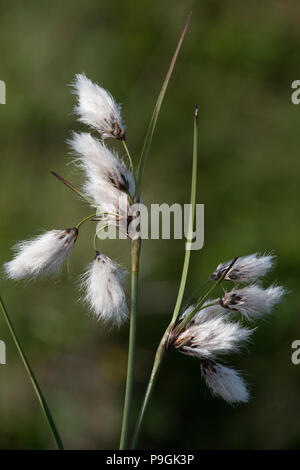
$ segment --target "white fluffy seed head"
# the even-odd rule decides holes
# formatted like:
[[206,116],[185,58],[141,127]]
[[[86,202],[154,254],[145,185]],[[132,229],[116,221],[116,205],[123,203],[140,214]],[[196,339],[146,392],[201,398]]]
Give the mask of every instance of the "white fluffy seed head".
[[74,111],[79,115],[79,120],[84,123],[100,132],[103,138],[111,137],[121,140],[125,138],[125,128],[122,121],[121,112],[121,106],[115,102],[111,94],[103,88],[94,83],[83,74],[77,74],[73,83],[74,93],[77,97],[77,104]]
[[175,348],[184,353],[199,358],[209,358],[218,356],[218,355],[231,353],[239,351],[241,345],[248,340],[253,330],[242,327],[238,322],[229,322],[224,315],[217,315],[211,318],[207,313],[208,309],[204,309],[198,313],[197,323],[190,322],[187,328],[181,332],[175,340],[173,344]]
[[81,277],[82,287],[85,291],[84,299],[97,319],[112,323],[118,326],[128,317],[128,310],[123,286],[124,274],[120,267],[116,264],[108,257],[97,252],[95,259],[91,262],[86,271]]
[[72,137],[69,142],[70,146],[77,157],[75,161],[85,173],[86,179],[84,186],[84,191],[87,196],[92,199],[97,207],[106,206],[115,208],[121,205],[119,201],[125,198],[128,204],[127,191],[133,197],[135,190],[135,184],[133,175],[126,167],[123,161],[121,161],[117,155],[111,151],[97,139],[88,133],[73,133]]
[[286,290],[281,286],[271,286],[265,290],[256,284],[254,284],[241,289],[235,289],[225,294],[221,301],[222,306],[234,311],[238,311],[248,319],[252,319],[257,318],[265,314],[270,314],[274,306],[281,301],[283,296],[286,294]]
[[[254,281],[262,277],[273,268],[274,264],[275,257],[271,255],[261,256],[257,253],[256,253],[243,257],[239,257],[225,277],[224,280],[243,283],[250,282]],[[223,263],[219,264],[217,268],[211,276],[212,281],[219,279],[226,270],[229,267],[233,260]]]
[[65,259],[68,255],[76,240],[78,235],[78,229],[76,228],[61,230],[54,230],[48,231],[41,235],[34,238],[17,243],[14,248],[15,252],[15,256],[11,261],[4,264],[4,268],[8,277],[16,280],[27,279],[33,279],[39,276],[43,277],[47,275],[59,272]]
[[202,377],[214,396],[219,396],[228,402],[232,404],[240,402],[248,402],[249,398],[249,394],[244,381],[237,371],[231,368],[229,368],[210,360],[205,360],[201,362]]

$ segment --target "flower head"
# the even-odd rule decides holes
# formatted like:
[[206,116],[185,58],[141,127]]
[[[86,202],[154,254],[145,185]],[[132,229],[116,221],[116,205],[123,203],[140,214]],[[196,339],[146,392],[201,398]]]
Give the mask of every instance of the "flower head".
[[91,310],[99,320],[114,322],[118,326],[127,318],[128,312],[124,290],[122,285],[124,274],[118,265],[114,263],[110,258],[103,254],[97,252],[95,257],[88,267],[82,278],[82,286],[86,291],[84,299],[88,304]]
[[224,295],[220,302],[223,307],[231,310],[238,311],[248,319],[259,317],[265,314],[271,313],[273,306],[280,302],[286,291],[282,286],[271,286],[265,290],[258,285],[254,284],[240,289],[234,289]]
[[16,254],[13,260],[4,264],[4,268],[8,277],[17,280],[27,278],[32,279],[38,277],[58,272],[61,268],[63,263],[77,239],[78,233],[78,229],[75,227],[70,229],[60,230],[54,230],[48,231],[37,237],[17,243],[14,248]]
[[110,93],[103,88],[89,80],[84,74],[77,74],[73,85],[75,94],[77,95],[77,106],[75,107],[75,111],[79,116],[80,121],[97,130],[101,133],[103,138],[111,137],[121,140],[125,138],[125,128],[122,122],[121,111],[120,105],[116,103]]
[[[274,305],[279,303],[286,291],[283,287],[273,285],[265,289],[254,283],[240,289],[236,288],[224,294],[222,298],[207,300],[203,304],[200,299],[199,304],[189,306],[181,316],[179,321],[170,334],[168,344],[185,354],[197,357],[200,360],[202,375],[207,385],[214,395],[218,395],[230,403],[247,402],[249,398],[249,394],[243,379],[238,372],[215,362],[215,358],[220,355],[239,351],[241,345],[247,341],[254,330],[246,328],[229,316],[226,311],[239,311],[249,319],[258,317],[265,313],[270,313]],[[274,256],[260,256],[255,254],[221,264],[210,278],[216,280],[228,280],[236,282],[245,282],[262,277],[273,265]]]
[[135,184],[133,175],[126,167],[123,161],[114,153],[98,140],[88,133],[74,133],[69,143],[77,156],[76,161],[85,172],[86,180],[84,184],[84,190],[86,195],[92,199],[97,207],[104,207],[116,210],[120,205],[120,201],[125,197],[128,206],[128,193],[133,197],[135,189]]
[[237,322],[232,322],[228,321],[222,312],[218,313],[211,317],[209,316],[209,308],[200,310],[194,318],[180,334],[178,335],[173,344],[175,348],[185,354],[195,356],[199,358],[206,358],[215,357],[221,354],[225,354],[239,351],[239,345],[248,340],[252,332],[251,330],[244,328]]
[[[260,256],[256,253],[247,256],[238,258],[232,267],[226,275],[224,279],[225,280],[244,283],[253,281],[260,278],[273,268],[274,262],[275,257],[270,255],[266,256]],[[219,264],[217,268],[211,276],[211,280],[218,280],[222,275],[229,267],[233,260],[223,263]]]
[[201,372],[206,384],[210,389],[213,395],[219,396],[229,403],[246,402],[249,400],[249,394],[243,379],[234,369],[226,367],[211,360],[201,360]]
[[[215,362],[214,358],[219,355],[226,354],[239,351],[240,347],[243,343],[247,342],[253,330],[242,327],[238,322],[230,322],[226,317],[226,309],[220,305],[216,304],[205,307],[198,311],[182,332],[181,331],[173,341],[173,347],[185,354],[197,357],[200,361],[202,375],[207,385],[211,390],[213,394],[220,396],[229,403],[248,401],[248,392],[242,379],[237,372],[232,369],[223,366]],[[195,308],[191,305],[184,313],[180,319],[184,318]],[[207,304],[213,303],[210,299]]]

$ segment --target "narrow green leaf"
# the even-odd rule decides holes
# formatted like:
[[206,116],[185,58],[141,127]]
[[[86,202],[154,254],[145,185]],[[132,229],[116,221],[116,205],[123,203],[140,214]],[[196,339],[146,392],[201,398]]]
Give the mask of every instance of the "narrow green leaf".
[[145,139],[137,171],[136,186],[136,195],[135,199],[138,200],[140,195],[142,179],[144,170],[145,162],[147,158],[150,148],[152,139],[156,125],[158,117],[168,84],[170,80],[178,55],[185,35],[191,18],[192,12],[190,12],[180,37],[164,81],[157,100],[150,122]]
[[63,444],[51,414],[50,410],[44,397],[41,390],[39,385],[28,360],[24,352],[19,340],[17,336],[2,299],[0,295],[0,307],[1,311],[9,329],[19,354],[29,378],[32,383],[35,392],[45,416],[51,431],[54,439],[59,450],[64,450]]

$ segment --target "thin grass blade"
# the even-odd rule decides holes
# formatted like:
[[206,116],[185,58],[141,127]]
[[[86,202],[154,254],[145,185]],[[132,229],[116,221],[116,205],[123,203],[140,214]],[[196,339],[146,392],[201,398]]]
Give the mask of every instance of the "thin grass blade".
[[43,395],[39,385],[28,360],[24,352],[13,326],[1,296],[0,297],[0,307],[5,320],[7,324],[17,349],[29,378],[32,383],[33,387],[45,416],[52,433],[57,446],[59,450],[64,450],[63,444],[48,406],[46,401]]
[[138,200],[140,195],[142,179],[146,160],[148,156],[152,140],[158,117],[165,94],[177,59],[180,49],[191,19],[192,12],[190,12],[180,37],[168,70],[156,103],[150,122],[147,132],[142,151],[137,171],[136,186],[136,195],[135,199]]

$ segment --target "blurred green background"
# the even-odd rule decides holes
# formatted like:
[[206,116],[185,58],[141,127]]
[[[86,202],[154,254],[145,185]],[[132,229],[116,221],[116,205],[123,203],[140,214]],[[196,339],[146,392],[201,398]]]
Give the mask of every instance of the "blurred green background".
[[[197,202],[205,204],[205,244],[203,249],[193,253],[187,294],[202,284],[220,261],[254,252],[274,250],[278,257],[278,265],[269,278],[286,286],[291,292],[270,319],[260,321],[249,351],[229,359],[231,364],[245,372],[252,394],[251,403],[233,408],[219,399],[213,399],[203,385],[198,361],[171,351],[165,362],[146,417],[139,448],[158,449],[295,449],[300,447],[300,367],[291,363],[291,342],[300,338],[299,286],[300,238],[299,209],[299,147],[300,107],[291,103],[291,82],[300,78],[300,4],[295,0],[241,2],[237,0],[165,1],[32,1],[22,2],[0,2],[0,78],[7,84],[7,105],[0,105],[1,173],[0,198],[1,220],[0,263],[11,259],[10,248],[15,242],[37,234],[46,229],[70,227],[77,222],[90,210],[48,172],[52,168],[79,185],[82,177],[71,166],[66,141],[72,129],[83,129],[72,113],[74,99],[68,86],[75,74],[82,71],[109,90],[123,106],[129,147],[137,159],[149,119],[172,53],[189,10],[193,9],[192,20],[160,116],[145,174],[143,199],[145,203],[188,203],[190,188],[193,108],[196,101],[199,106],[199,161]],[[94,227],[92,223],[83,227],[71,257],[70,272],[65,269],[60,278],[26,284],[9,282],[2,277],[0,290],[68,449],[117,448],[119,439],[126,372],[128,324],[118,331],[109,329],[94,321],[79,301],[78,276],[93,257],[92,237]],[[151,367],[155,349],[174,307],[183,257],[183,241],[143,241],[134,402],[134,418],[141,402]],[[52,449],[54,445],[36,398],[2,317],[0,317],[0,338],[7,344],[7,364],[0,366],[0,448],[5,449]],[[129,268],[129,244],[125,241],[105,241],[102,246],[103,251]]]

